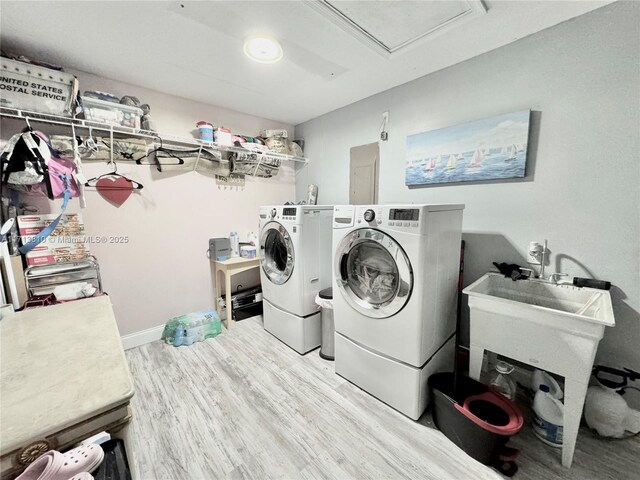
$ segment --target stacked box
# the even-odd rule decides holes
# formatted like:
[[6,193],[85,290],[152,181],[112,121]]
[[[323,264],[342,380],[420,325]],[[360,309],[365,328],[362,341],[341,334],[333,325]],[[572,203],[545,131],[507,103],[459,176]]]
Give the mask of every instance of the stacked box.
[[[61,220],[51,235],[25,255],[28,266],[44,265],[67,262],[71,262],[83,260],[91,256],[89,249],[85,244],[85,232],[83,220],[80,214],[63,214]],[[26,215],[18,216],[18,224],[19,232],[23,245],[45,228],[57,218],[58,214],[39,214],[37,215]]]

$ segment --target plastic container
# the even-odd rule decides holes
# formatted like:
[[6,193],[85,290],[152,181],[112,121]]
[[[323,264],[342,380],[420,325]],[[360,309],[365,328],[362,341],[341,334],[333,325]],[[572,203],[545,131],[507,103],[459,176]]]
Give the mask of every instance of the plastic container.
[[240,249],[240,253],[241,257],[251,259],[256,258],[257,254],[257,250],[255,246],[248,245],[243,245]]
[[496,366],[494,371],[490,379],[490,385],[492,386],[500,393],[510,400],[514,400],[516,393],[516,385],[509,375],[514,369],[514,367],[508,363],[503,361],[499,361]]
[[549,394],[553,397],[559,400],[563,398],[563,392],[561,387],[555,379],[548,373],[539,369],[535,369],[532,375],[531,384],[531,389],[536,393],[541,385],[546,385],[549,389]]
[[143,112],[140,108],[102,100],[84,96],[82,96],[82,101],[85,119],[91,121],[128,127],[136,129],[140,129],[141,125],[141,119]]
[[545,443],[554,447],[562,447],[563,441],[563,412],[564,408],[562,402],[550,395],[548,385],[541,384],[534,398],[533,407],[534,414],[533,423],[534,432],[539,439]]
[[227,146],[232,146],[233,144],[231,130],[223,127],[218,127],[214,129],[214,139],[217,144]]
[[199,121],[196,125],[199,131],[200,139],[204,141],[213,142],[213,134],[214,128],[212,124],[204,121]]
[[256,247],[258,246],[258,240],[257,235],[253,232],[249,232],[248,235],[248,243]]
[[232,231],[229,238],[230,242],[231,252],[231,257],[239,257],[240,255],[239,242],[239,238],[237,232],[233,231]]

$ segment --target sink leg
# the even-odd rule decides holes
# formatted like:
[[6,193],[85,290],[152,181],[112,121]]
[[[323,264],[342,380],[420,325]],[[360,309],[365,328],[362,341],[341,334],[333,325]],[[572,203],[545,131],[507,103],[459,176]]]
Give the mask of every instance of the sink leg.
[[481,372],[483,360],[484,348],[472,345],[470,345],[469,373],[469,377],[479,381]]
[[563,466],[567,468],[571,468],[581,418],[587,389],[588,387],[587,383],[580,382],[569,378],[565,378],[564,407],[562,462]]

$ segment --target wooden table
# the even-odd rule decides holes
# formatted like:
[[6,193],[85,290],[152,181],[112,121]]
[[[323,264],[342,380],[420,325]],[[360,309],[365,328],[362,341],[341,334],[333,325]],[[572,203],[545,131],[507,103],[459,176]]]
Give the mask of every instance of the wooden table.
[[63,450],[96,433],[104,430],[124,439],[131,468],[134,472],[132,445],[127,441],[130,416],[129,401],[134,392],[133,381],[129,371],[109,297],[97,297],[7,314],[0,321],[0,395],[0,473],[9,477],[19,472],[42,453],[51,449]]
[[[239,257],[234,257],[227,260],[221,261],[215,261],[215,270],[216,296],[222,296],[219,287],[222,283],[219,277],[219,273],[224,277],[226,312],[226,326],[228,330],[231,325],[232,314],[231,285],[231,276],[260,266],[260,262],[259,258],[253,258],[251,259]],[[220,308],[216,301],[216,309],[220,315]]]

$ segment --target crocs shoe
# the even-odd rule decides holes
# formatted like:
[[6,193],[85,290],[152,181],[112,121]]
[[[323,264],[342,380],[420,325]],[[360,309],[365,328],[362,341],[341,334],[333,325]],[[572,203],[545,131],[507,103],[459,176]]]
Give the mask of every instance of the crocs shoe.
[[75,475],[85,472],[92,472],[99,466],[104,457],[104,453],[102,449],[99,445],[92,444],[90,445],[84,445],[73,449],[63,454],[54,450],[47,452],[34,461],[16,480],[68,480]]
[[67,480],[94,480],[94,478],[90,473],[86,472],[82,472],[74,476]]

